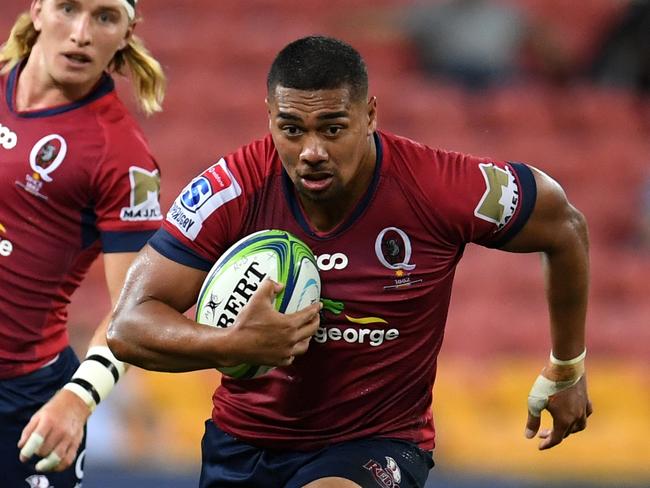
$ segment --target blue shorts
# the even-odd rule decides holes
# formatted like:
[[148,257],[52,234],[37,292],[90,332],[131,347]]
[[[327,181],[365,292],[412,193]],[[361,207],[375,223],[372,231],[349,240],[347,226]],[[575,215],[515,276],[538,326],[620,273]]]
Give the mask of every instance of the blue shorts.
[[400,440],[381,438],[369,438],[340,443],[315,451],[307,452],[258,448],[242,442],[218,428],[212,421],[208,419],[202,443],[202,467],[199,488],[249,488],[253,487],[276,488],[300,488],[312,481],[326,477],[338,477],[350,480],[365,488],[424,488],[430,468],[434,465],[431,453],[422,450],[412,443]]
[[85,446],[85,433],[77,455],[77,461],[64,472],[37,473],[34,466],[40,459],[37,455],[28,463],[20,463],[17,445],[22,431],[34,413],[43,405],[63,386],[67,383],[80,364],[72,348],[66,348],[54,363],[29,374],[18,377],[0,381],[0,471],[1,485],[12,488],[37,487],[73,488],[80,482],[83,475],[83,462]]

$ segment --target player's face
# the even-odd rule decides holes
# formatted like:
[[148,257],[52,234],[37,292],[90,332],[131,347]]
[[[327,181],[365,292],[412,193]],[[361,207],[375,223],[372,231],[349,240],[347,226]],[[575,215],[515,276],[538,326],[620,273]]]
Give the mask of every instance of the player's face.
[[31,8],[31,17],[39,36],[31,54],[37,56],[37,61],[44,75],[53,81],[55,85],[66,90],[86,92],[97,82],[117,51],[125,47],[133,29],[121,0],[33,0]]
[[371,179],[375,164],[375,155],[372,135],[376,127],[376,102],[373,96],[369,101],[352,99],[348,88],[308,91],[277,86],[267,100],[270,130],[281,161],[304,203],[325,203],[336,206],[346,205],[361,196]]

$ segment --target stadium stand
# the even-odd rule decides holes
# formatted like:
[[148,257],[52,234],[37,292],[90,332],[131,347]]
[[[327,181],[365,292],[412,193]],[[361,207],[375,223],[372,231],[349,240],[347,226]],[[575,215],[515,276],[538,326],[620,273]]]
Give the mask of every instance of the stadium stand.
[[[593,365],[594,429],[541,461],[531,444],[511,441],[523,431],[525,393],[548,351],[546,311],[538,256],[511,257],[470,246],[458,270],[436,396],[442,463],[466,472],[484,472],[538,477],[547,469],[578,484],[559,482],[559,486],[581,486],[577,477],[590,480],[586,486],[626,486],[650,481],[647,440],[642,438],[650,429],[647,359],[650,355],[650,249],[637,243],[641,215],[640,194],[650,175],[650,100],[622,90],[597,88],[578,78],[561,87],[532,82],[471,93],[441,80],[429,79],[419,72],[407,42],[398,36],[378,33],[360,23],[351,30],[347,18],[360,19],[381,8],[407,8],[414,0],[300,0],[219,0],[145,0],[141,2],[144,20],[138,29],[167,70],[170,85],[163,115],[141,121],[163,171],[162,206],[167,209],[183,182],[225,153],[266,132],[264,101],[266,69],[277,49],[295,37],[318,32],[342,36],[357,46],[368,61],[372,91],[378,96],[380,126],[431,145],[477,154],[528,162],[547,171],[562,183],[573,203],[586,214],[591,231],[592,285],[589,315],[589,362]],[[210,412],[200,388],[183,389],[182,380],[136,372],[136,382],[150,403],[170,412],[131,415],[130,422],[155,422],[171,425],[179,440],[173,449],[186,468],[196,466],[199,432],[195,429]],[[577,66],[590,58],[600,35],[621,10],[618,0],[523,0],[517,3],[558,30]],[[93,302],[106,307],[101,284],[101,266],[96,266],[72,305],[71,316],[79,345],[95,323],[97,306],[90,310],[83,305]],[[480,397],[478,401],[457,386],[467,384],[486,360],[485,374],[494,374],[503,399],[495,398],[482,375],[471,388]],[[508,431],[493,444],[475,438],[484,434],[458,428],[463,423],[482,430],[490,421],[506,423]],[[6,33],[16,13],[29,4],[26,0],[1,0],[0,32]],[[602,434],[615,449],[628,453],[626,457],[593,445],[580,448],[580,442],[597,444]],[[132,461],[142,454],[135,443],[123,452]],[[198,383],[207,390],[215,377],[199,375]],[[191,437],[180,434],[179,425],[192,422]],[[178,394],[202,407],[178,405]],[[578,469],[561,460],[579,455]],[[470,457],[483,457],[491,463],[469,463]],[[452,486],[487,486],[465,480]],[[155,469],[165,462],[161,459],[146,459]],[[627,416],[629,421],[616,430],[612,425]],[[491,449],[501,454],[501,459],[486,455]],[[513,454],[503,454],[502,445],[508,445]],[[494,486],[511,486],[503,479]],[[609,400],[619,394],[622,404]],[[513,383],[505,383],[514,370]],[[530,486],[522,481],[512,486]]]

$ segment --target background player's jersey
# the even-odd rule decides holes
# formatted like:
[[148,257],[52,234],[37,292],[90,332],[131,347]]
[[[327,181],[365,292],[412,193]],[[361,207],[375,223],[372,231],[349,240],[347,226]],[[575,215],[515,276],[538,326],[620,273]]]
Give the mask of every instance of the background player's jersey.
[[50,360],[67,345],[66,307],[88,268],[99,252],[136,252],[159,226],[162,219],[158,199],[160,182],[158,169],[140,132],[115,93],[112,79],[106,74],[92,93],[79,102],[39,111],[17,112],[14,103],[19,67],[15,67],[7,77],[0,77],[0,379],[28,373]]
[[295,449],[313,449],[335,442],[366,436],[382,436],[412,440],[425,449],[433,448],[434,432],[430,408],[438,354],[442,341],[455,268],[468,241],[495,247],[503,244],[522,227],[532,210],[536,196],[534,178],[528,166],[498,162],[433,149],[381,131],[375,135],[378,149],[376,170],[369,189],[353,211],[332,232],[320,233],[310,228],[269,136],[224,158],[191,182],[174,203],[163,226],[150,243],[162,254],[181,263],[206,270],[228,246],[249,233],[270,227],[288,230],[307,243],[316,254],[321,274],[324,307],[319,332],[312,338],[308,352],[288,367],[277,368],[265,376],[250,380],[224,379],[214,396],[213,420],[225,431],[255,445]]

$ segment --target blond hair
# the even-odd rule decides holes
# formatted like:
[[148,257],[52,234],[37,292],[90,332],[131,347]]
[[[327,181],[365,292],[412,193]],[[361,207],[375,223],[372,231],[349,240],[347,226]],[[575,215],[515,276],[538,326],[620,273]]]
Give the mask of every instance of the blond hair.
[[[148,115],[162,110],[162,102],[164,98],[166,83],[166,79],[160,64],[148,51],[141,40],[136,36],[131,36],[126,47],[116,53],[108,66],[108,71],[123,74],[123,67],[128,67],[134,86],[136,97],[141,108]],[[11,31],[8,39],[0,48],[0,74],[7,73],[24,58],[30,54],[39,34],[34,27],[29,13],[25,12],[19,15]]]

